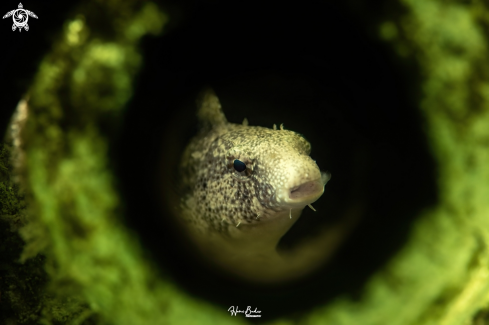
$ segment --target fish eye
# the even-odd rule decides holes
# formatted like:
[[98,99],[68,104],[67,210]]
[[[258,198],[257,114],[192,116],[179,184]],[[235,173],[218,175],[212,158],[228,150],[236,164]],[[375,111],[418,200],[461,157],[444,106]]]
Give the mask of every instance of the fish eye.
[[234,159],[234,169],[239,172],[243,172],[246,168],[246,164],[245,163],[241,161],[236,159],[235,161]]

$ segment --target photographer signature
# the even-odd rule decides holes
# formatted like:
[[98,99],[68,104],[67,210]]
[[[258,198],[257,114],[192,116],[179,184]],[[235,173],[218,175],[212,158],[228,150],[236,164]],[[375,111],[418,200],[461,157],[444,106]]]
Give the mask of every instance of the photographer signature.
[[247,316],[245,317],[261,317],[261,315],[255,315],[260,313],[262,312],[256,309],[256,306],[254,310],[251,310],[251,306],[248,306],[246,310],[239,310],[238,306],[231,306],[228,310],[231,314],[231,316],[235,316],[239,313],[243,313]]

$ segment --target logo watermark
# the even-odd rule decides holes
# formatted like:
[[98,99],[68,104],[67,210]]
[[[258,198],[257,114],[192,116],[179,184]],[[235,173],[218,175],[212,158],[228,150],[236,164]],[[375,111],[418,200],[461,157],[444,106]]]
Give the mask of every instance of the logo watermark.
[[246,310],[239,310],[238,306],[231,306],[228,310],[231,314],[231,316],[235,316],[239,313],[244,313],[245,315],[245,317],[261,317],[261,311],[257,310],[256,306],[254,310],[251,309],[251,306],[248,306]]
[[11,16],[13,20],[12,31],[16,31],[17,27],[20,33],[23,27],[27,32],[29,29],[29,27],[27,23],[28,21],[28,17],[30,16],[37,19],[39,17],[36,15],[31,11],[23,9],[23,4],[19,2],[18,9],[16,9],[12,10],[3,16],[3,19],[7,18]]

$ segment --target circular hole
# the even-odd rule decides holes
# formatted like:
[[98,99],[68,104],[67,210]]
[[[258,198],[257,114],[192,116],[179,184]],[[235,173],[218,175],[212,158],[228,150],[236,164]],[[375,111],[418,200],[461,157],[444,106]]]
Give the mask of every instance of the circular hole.
[[[393,62],[387,49],[364,34],[361,25],[352,25],[349,13],[340,8],[334,8],[335,15],[320,18],[314,11],[306,10],[300,24],[290,27],[287,19],[276,19],[272,28],[263,12],[246,15],[248,11],[220,16],[224,11],[204,11],[187,25],[159,39],[146,42],[145,68],[139,78],[139,87],[128,109],[121,147],[121,177],[128,208],[128,223],[138,231],[144,243],[164,272],[186,290],[197,296],[220,305],[226,310],[232,305],[254,305],[266,311],[270,318],[306,311],[344,293],[358,294],[366,280],[401,247],[409,234],[409,228],[418,212],[436,201],[433,161],[427,149],[420,118],[408,95],[405,77]],[[261,285],[246,283],[206,263],[205,257],[199,256],[179,231],[172,217],[172,205],[179,204],[178,162],[188,141],[199,132],[195,102],[198,93],[205,85],[211,85],[217,93],[228,121],[240,124],[246,117],[251,125],[269,127],[276,123],[303,135],[312,145],[311,155],[321,169],[330,171],[332,176],[321,198],[314,204],[315,212],[306,207],[301,217],[280,242],[281,249],[289,249],[302,240],[320,235],[324,229],[330,229],[331,245],[324,250],[325,264],[316,272],[298,280],[278,285]],[[350,27],[338,37],[330,28]]]

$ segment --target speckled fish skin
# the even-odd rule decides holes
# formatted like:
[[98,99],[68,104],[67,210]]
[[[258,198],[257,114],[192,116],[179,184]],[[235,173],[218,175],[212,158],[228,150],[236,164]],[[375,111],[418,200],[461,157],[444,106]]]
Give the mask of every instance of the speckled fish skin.
[[[321,174],[318,166],[310,157],[311,146],[307,140],[296,132],[282,129],[273,129],[256,126],[248,126],[246,121],[241,125],[227,122],[217,98],[211,89],[207,89],[202,96],[198,113],[202,126],[200,133],[187,146],[181,161],[182,183],[187,195],[185,201],[186,209],[190,210],[187,216],[188,221],[204,231],[228,232],[230,228],[242,227],[263,223],[273,219],[277,213],[304,207],[318,199],[322,195],[324,186],[330,176],[325,173]],[[308,197],[297,200],[291,199],[291,190],[309,182],[312,191]],[[246,164],[246,169],[241,172],[235,171],[233,163],[236,158]]]
[[[322,265],[333,242],[338,236],[326,234],[312,238],[288,252],[276,251],[279,241],[298,219],[305,206],[317,200],[323,194],[324,186],[330,178],[329,173],[321,172],[315,162],[309,156],[311,146],[306,139],[297,133],[288,130],[255,126],[248,126],[246,118],[241,125],[227,122],[218,99],[211,89],[207,89],[202,95],[197,113],[201,126],[199,134],[191,140],[183,154],[180,166],[181,203],[175,214],[189,242],[198,254],[207,262],[221,270],[248,282],[267,284],[288,281],[308,274]],[[246,167],[240,172],[234,168],[234,160],[240,160]]]

